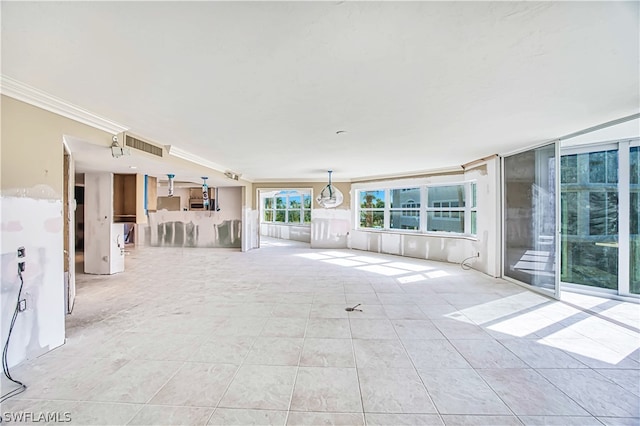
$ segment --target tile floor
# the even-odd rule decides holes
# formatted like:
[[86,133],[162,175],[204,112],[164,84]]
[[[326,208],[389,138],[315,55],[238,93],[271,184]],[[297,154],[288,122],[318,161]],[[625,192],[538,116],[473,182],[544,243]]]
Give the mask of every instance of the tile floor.
[[[261,249],[246,253],[217,249],[133,248],[126,259],[126,273],[110,276],[78,275],[78,293],[74,313],[67,318],[67,344],[45,355],[14,368],[12,374],[30,386],[26,392],[2,404],[3,417],[13,413],[69,413],[73,424],[222,424],[327,425],[640,425],[640,305],[567,293],[565,303],[551,300],[523,288],[455,265],[346,250],[310,250],[307,245],[267,239]],[[359,304],[362,311],[346,312],[345,307]]]

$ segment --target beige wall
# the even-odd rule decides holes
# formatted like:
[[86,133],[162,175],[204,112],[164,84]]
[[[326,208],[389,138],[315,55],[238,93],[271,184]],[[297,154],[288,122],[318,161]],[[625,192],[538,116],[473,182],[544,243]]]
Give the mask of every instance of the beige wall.
[[[27,301],[27,309],[21,313],[15,328],[9,353],[9,366],[15,365],[26,359],[32,359],[64,343],[65,334],[65,307],[63,253],[64,246],[63,223],[63,136],[67,135],[98,143],[110,144],[111,135],[107,133],[2,95],[0,99],[1,105],[1,182],[2,258],[8,260],[8,268],[3,271],[3,282],[12,283],[3,287],[0,293],[1,313],[0,323],[7,324],[12,316],[19,285],[18,274],[9,272],[17,270],[16,248],[22,246],[27,249],[26,268],[22,297]],[[2,342],[6,339],[6,330],[2,328]]]
[[[278,189],[297,188],[301,189],[306,188],[313,188],[313,197],[314,199],[312,208],[321,208],[315,201],[315,198],[319,195],[322,190],[327,184],[327,182],[270,182],[268,183],[253,183],[252,200],[252,205],[254,209],[258,209],[257,194],[257,189]],[[337,208],[339,209],[350,209],[350,196],[351,184],[343,182],[331,182],[336,187],[343,193],[344,199],[344,203]]]
[[[63,190],[63,136],[68,135],[97,143],[103,143],[108,147],[111,143],[111,134],[5,96],[1,96],[1,152],[1,188],[4,195],[32,196],[34,198],[50,198],[61,199]],[[37,185],[46,185],[52,191],[31,190]],[[26,191],[26,194],[17,194],[21,191]]]

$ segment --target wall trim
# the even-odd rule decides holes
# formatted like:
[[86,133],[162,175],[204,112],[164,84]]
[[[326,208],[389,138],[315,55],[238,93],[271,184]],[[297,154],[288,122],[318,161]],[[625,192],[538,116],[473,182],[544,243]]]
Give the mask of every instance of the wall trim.
[[[224,173],[229,170],[229,169],[218,164],[205,159],[202,157],[190,152],[172,145],[164,145],[170,155],[174,156],[219,172]],[[248,177],[243,174],[241,180],[247,181],[253,183],[252,178]]]
[[5,75],[0,75],[0,93],[4,95],[54,113],[71,119],[112,134],[117,134],[129,129],[125,126],[95,114],[89,111],[35,88],[21,82]]

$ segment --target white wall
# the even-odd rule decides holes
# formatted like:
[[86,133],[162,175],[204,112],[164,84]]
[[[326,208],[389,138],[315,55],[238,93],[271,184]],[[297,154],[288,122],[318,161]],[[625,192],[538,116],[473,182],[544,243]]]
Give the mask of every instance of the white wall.
[[113,224],[113,173],[85,173],[85,213],[84,236],[84,272],[90,274],[112,274],[124,271],[124,254],[120,249],[124,247],[124,224]]
[[[64,324],[65,306],[63,281],[64,269],[62,260],[63,234],[62,201],[58,200],[3,196],[1,200],[2,222],[2,268],[1,281],[2,343],[6,341],[10,319],[14,311],[20,286],[20,281],[17,271],[17,248],[23,246],[26,250],[26,269],[23,274],[24,284],[21,298],[27,301],[27,310],[19,314],[12,335],[8,353],[8,365],[13,366],[25,359],[34,358],[64,343],[65,333]],[[39,188],[36,192],[49,192],[47,188]]]
[[64,343],[65,331],[63,205],[63,137],[68,136],[103,145],[106,149],[111,145],[111,134],[2,95],[1,102],[0,150],[2,154],[0,161],[1,189],[2,267],[0,297],[0,318],[2,342],[6,339],[8,326],[14,311],[19,285],[16,254],[17,247],[24,246],[27,252],[24,290],[28,310],[19,313],[9,348],[9,365],[15,365],[26,359],[34,358]]
[[291,240],[309,243],[311,242],[311,227],[308,225],[296,225],[272,223],[260,223],[260,235],[281,239]]
[[351,228],[351,210],[316,208],[312,210],[311,237],[311,248],[348,248],[348,242],[349,232]]

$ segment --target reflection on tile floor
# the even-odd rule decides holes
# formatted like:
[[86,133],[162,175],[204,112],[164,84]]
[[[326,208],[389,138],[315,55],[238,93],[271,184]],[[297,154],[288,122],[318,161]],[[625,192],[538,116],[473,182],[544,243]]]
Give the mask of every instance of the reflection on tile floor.
[[[29,385],[26,392],[2,404],[3,420],[29,413],[68,413],[74,424],[247,424],[302,425],[325,424],[362,425],[587,425],[640,424],[640,307],[636,304],[571,294],[565,295],[567,303],[552,300],[518,286],[455,265],[347,250],[311,250],[304,244],[264,238],[263,248],[246,253],[221,249],[150,248],[132,249],[126,259],[126,273],[110,276],[79,275],[74,314],[67,317],[67,344],[12,370],[13,376]],[[359,303],[362,311],[344,311]],[[3,380],[3,393],[12,388]]]

